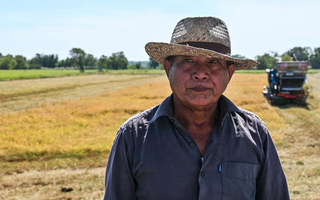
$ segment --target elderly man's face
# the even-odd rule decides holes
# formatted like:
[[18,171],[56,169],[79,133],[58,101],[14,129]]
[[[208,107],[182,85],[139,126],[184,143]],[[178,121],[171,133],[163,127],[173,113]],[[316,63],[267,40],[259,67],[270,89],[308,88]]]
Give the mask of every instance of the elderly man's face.
[[176,56],[172,63],[166,59],[164,66],[168,76],[171,88],[175,96],[180,103],[190,109],[198,110],[207,109],[215,105],[222,94],[225,90],[235,70],[235,66],[233,65],[227,66],[226,61],[222,60],[204,57],[191,56]]

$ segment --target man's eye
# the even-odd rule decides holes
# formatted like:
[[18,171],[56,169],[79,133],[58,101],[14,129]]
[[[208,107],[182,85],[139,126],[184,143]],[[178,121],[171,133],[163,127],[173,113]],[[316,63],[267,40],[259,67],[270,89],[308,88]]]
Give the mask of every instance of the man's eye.
[[209,63],[212,64],[216,64],[220,62],[216,60],[215,60],[210,60]]
[[195,61],[191,59],[184,59],[184,62],[191,63],[193,63]]

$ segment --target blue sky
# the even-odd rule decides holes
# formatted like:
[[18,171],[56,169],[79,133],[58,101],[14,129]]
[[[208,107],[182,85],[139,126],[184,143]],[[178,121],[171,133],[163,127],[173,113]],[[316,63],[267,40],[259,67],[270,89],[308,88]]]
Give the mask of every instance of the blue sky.
[[143,61],[149,58],[144,49],[146,42],[169,42],[173,29],[179,20],[186,17],[199,16],[217,16],[226,22],[231,38],[232,54],[239,54],[253,59],[258,55],[262,55],[271,51],[277,52],[281,54],[290,49],[297,46],[314,48],[320,46],[320,28],[319,24],[320,18],[319,12],[320,8],[320,0],[306,0],[302,1],[290,0],[270,0],[266,1],[260,0],[245,0],[241,1],[233,0],[163,0],[159,1],[135,0],[54,0],[0,0],[1,9],[0,16],[0,54],[24,55],[29,59],[34,57],[36,53],[45,54],[57,54],[61,60],[69,56],[69,50],[75,47],[80,48],[98,58],[102,55],[109,56],[113,53],[123,51],[129,61]]

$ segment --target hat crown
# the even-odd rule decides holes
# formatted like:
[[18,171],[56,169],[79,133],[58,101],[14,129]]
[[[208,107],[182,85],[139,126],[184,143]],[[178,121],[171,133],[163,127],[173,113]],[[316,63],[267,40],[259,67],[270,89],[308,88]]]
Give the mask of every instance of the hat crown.
[[179,21],[174,29],[170,43],[154,42],[150,42],[146,44],[145,49],[148,54],[152,59],[163,65],[169,56],[194,56],[211,58],[224,60],[232,62],[235,66],[236,70],[249,69],[260,64],[257,61],[246,59],[235,58],[231,56],[231,46],[229,33],[225,22],[218,18],[214,17],[194,17],[190,18],[186,18]]
[[215,17],[194,17],[192,18],[186,18],[179,21],[174,30],[172,36],[170,43],[173,44],[177,44],[191,42],[199,42],[216,43],[221,44],[225,46],[230,48],[231,46],[230,38],[226,24],[220,19]]

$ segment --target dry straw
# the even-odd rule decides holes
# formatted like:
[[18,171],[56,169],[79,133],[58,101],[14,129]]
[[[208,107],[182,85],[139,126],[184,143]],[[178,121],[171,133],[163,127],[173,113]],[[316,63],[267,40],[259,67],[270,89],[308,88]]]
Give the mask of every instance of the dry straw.
[[158,63],[162,64],[167,57],[180,55],[181,56],[202,56],[230,61],[234,63],[237,70],[249,69],[257,66],[259,62],[249,59],[240,59],[231,57],[231,46],[229,34],[226,24],[221,19],[213,17],[197,17],[193,18],[186,18],[181,20],[176,26],[173,32],[170,44],[166,43],[161,43],[151,42],[145,45],[145,49],[149,56]]

